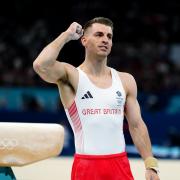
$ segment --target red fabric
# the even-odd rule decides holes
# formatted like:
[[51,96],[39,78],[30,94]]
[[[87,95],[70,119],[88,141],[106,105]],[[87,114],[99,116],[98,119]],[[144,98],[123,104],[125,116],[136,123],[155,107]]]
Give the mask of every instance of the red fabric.
[[130,168],[129,160],[128,160],[126,152],[123,153],[110,155],[83,155],[75,154],[74,159],[73,165],[72,169],[71,180],[134,180]]

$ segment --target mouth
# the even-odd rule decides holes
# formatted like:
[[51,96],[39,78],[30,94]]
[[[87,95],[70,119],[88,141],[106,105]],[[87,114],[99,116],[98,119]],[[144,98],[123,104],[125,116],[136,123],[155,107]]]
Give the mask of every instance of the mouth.
[[108,47],[103,45],[102,46],[98,46],[101,50],[106,51],[108,50]]

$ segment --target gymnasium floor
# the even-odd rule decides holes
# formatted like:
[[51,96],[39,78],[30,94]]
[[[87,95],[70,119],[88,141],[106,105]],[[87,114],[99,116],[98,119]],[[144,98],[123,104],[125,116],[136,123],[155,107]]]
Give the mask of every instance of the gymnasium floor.
[[[34,163],[34,164],[29,165],[22,167],[14,167],[12,168],[16,176],[17,180],[70,180],[70,175],[72,162],[72,158],[68,157],[59,157],[57,158],[53,158]],[[180,180],[180,160],[161,160],[159,161],[160,171],[160,179],[163,180]],[[144,166],[142,160],[138,159],[130,159],[131,168],[134,176],[136,180],[145,180],[144,173]]]

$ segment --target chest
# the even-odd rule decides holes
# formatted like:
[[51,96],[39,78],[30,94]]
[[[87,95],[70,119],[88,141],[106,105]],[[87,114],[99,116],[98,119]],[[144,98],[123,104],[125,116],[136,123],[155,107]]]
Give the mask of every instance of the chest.
[[105,109],[116,109],[123,108],[126,100],[126,97],[123,91],[118,88],[111,88],[104,90],[94,90],[93,88],[86,86],[88,87],[84,87],[82,91],[79,94],[78,98],[79,106],[83,108],[96,109],[102,108]]
[[79,107],[96,108],[107,108],[111,109],[116,108],[123,108],[126,100],[126,95],[120,79],[116,78],[116,77],[112,72],[111,75],[107,75],[103,78],[104,77],[98,77],[88,76],[84,74],[80,74],[80,75],[77,94],[76,99],[79,105]]
[[96,86],[100,88],[105,88],[103,89],[108,88],[112,85],[112,77],[110,75],[106,75],[104,76],[98,76],[100,77],[94,76],[88,76],[88,78],[90,81],[92,83]]

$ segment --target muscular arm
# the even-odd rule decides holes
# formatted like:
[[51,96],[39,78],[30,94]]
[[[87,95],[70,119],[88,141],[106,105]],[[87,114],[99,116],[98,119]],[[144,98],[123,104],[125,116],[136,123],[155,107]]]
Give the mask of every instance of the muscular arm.
[[141,114],[139,104],[137,100],[137,90],[136,83],[134,79],[131,75],[128,75],[128,81],[125,82],[129,83],[127,85],[128,92],[127,96],[126,105],[125,115],[127,119],[129,126],[129,130],[134,143],[143,159],[145,160],[147,157],[152,156],[151,144],[147,128],[141,116]]
[[56,83],[59,81],[57,80],[62,80],[66,81],[66,80],[70,81],[71,79],[71,75],[75,70],[75,68],[69,64],[60,62],[56,60],[60,52],[65,44],[71,40],[76,40],[80,38],[82,34],[82,31],[77,32],[77,27],[80,27],[81,29],[81,26],[75,22],[70,25],[70,26],[66,31],[62,33],[53,41],[44,48],[39,55],[35,60],[33,64],[33,67],[35,71],[39,74],[42,79],[48,82],[52,83]]
[[133,77],[134,76],[132,76],[128,74],[124,74],[123,79],[125,83],[124,83],[127,94],[126,102],[125,115],[127,119],[129,127],[129,130],[133,141],[139,152],[145,163],[146,169],[146,180],[159,180],[158,174],[153,171],[156,170],[157,166],[157,161],[153,156],[151,146],[151,144],[147,128],[141,116],[141,113],[139,104],[137,100],[137,88],[136,83]]

